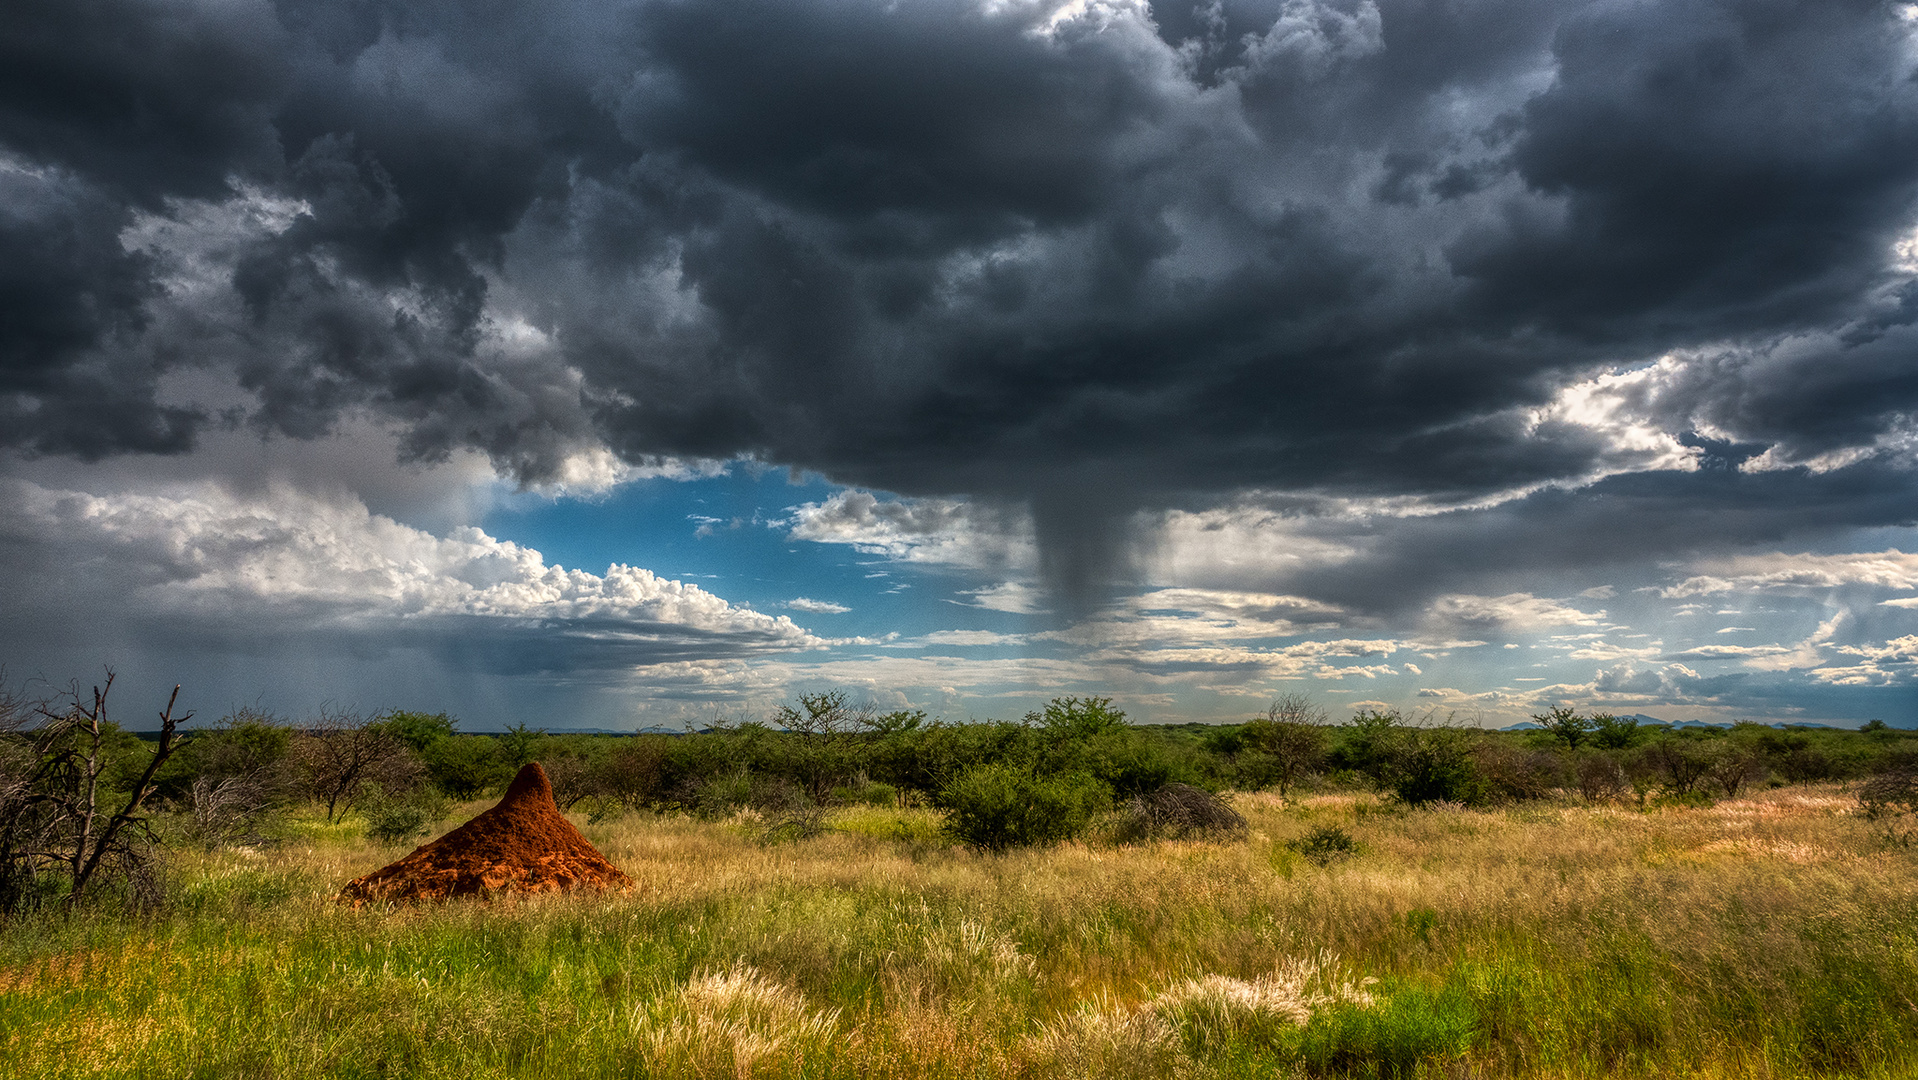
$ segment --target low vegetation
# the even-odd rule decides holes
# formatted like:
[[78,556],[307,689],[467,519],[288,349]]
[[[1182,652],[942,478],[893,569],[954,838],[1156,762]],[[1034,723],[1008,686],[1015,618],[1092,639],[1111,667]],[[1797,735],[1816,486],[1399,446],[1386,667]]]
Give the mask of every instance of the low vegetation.
[[[1295,700],[1239,727],[1135,728],[1104,699],[1061,699],[1017,723],[939,724],[917,713],[877,714],[830,693],[803,698],[770,723],[677,736],[472,735],[447,716],[397,713],[294,724],[245,713],[193,732],[173,749],[101,728],[98,798],[117,809],[150,765],[150,794],[129,818],[154,837],[156,896],[141,908],[128,881],[101,877],[81,903],[44,872],[0,922],[0,1067],[7,1076],[1020,1077],[1903,1077],[1918,1067],[1918,861],[1913,733],[1766,728],[1653,730],[1611,717],[1552,716],[1535,732],[1484,733],[1367,712],[1336,726]],[[521,761],[542,760],[577,824],[637,884],[624,893],[356,910],[333,901],[339,886],[479,811]],[[6,740],[0,802],[32,796],[29,753],[45,724],[19,723]],[[357,785],[320,784],[348,731],[379,750]]]

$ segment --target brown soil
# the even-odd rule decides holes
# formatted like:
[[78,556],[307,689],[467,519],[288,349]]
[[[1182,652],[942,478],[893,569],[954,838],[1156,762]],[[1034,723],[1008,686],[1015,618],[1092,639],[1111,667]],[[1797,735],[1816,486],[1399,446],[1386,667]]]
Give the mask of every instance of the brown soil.
[[633,881],[605,859],[558,810],[549,780],[538,763],[529,763],[519,771],[499,803],[464,825],[419,848],[401,860],[346,884],[338,899],[354,904],[415,901],[500,892],[560,892],[581,888],[626,888]]

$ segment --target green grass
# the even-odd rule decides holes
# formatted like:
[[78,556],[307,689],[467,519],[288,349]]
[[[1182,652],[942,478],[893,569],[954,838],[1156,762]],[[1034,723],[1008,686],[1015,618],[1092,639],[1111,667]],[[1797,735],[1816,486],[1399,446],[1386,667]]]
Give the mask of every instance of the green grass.
[[[741,824],[639,815],[585,829],[638,883],[630,894],[353,911],[330,900],[340,883],[407,850],[364,840],[361,826],[292,820],[278,849],[179,856],[169,910],[155,917],[38,915],[0,928],[0,1075],[11,1077],[1284,1077],[1918,1076],[1918,861],[1834,794],[1798,788],[1705,808],[1383,812],[1350,797],[1238,800],[1253,827],[1244,841],[977,853],[944,842],[929,811],[868,805],[836,812],[826,836],[768,845]],[[1285,846],[1331,824],[1352,834],[1359,854],[1320,867]]]

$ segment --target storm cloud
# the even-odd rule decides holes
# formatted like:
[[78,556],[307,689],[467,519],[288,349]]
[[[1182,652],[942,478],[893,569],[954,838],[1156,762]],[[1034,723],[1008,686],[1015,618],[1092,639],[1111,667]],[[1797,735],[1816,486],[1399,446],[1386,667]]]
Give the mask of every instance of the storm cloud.
[[[1807,528],[1909,523],[1918,341],[1918,85],[1907,9],[1865,1],[1685,0],[1648,4],[1464,0],[1238,0],[1192,3],[804,0],[498,3],[212,0],[19,0],[0,29],[0,437],[31,455],[180,453],[215,424],[312,439],[368,413],[403,429],[403,454],[431,462],[471,448],[525,483],[555,481],[579,455],[608,450],[627,462],[749,456],[888,491],[1028,509],[1045,576],[1067,595],[1092,593],[1124,558],[1134,515],[1290,496],[1398,499],[1438,508],[1517,500],[1506,515],[1522,526],[1549,509],[1597,520],[1623,502],[1643,513],[1632,549],[1697,550],[1674,508],[1713,504],[1718,527],[1758,541]],[[1494,556],[1437,520],[1408,530],[1482,562]],[[1560,538],[1525,549],[1573,565],[1591,554]],[[1358,578],[1323,593],[1354,602]]]

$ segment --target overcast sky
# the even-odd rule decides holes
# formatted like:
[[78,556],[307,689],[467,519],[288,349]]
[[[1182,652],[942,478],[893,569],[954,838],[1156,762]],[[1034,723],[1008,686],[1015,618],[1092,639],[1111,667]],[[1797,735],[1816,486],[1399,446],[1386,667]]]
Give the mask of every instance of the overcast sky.
[[1675,719],[1918,722],[1918,6],[1855,0],[1177,0],[12,0],[0,25],[0,656],[9,680],[90,678],[112,664],[132,723],[175,682],[204,717],[242,706],[451,709],[468,728],[644,725],[758,717],[799,691],[830,688],[951,718],[1016,716],[1057,694],[1108,694],[1140,721],[1244,719],[1283,693],[1502,725],[1558,704]]

